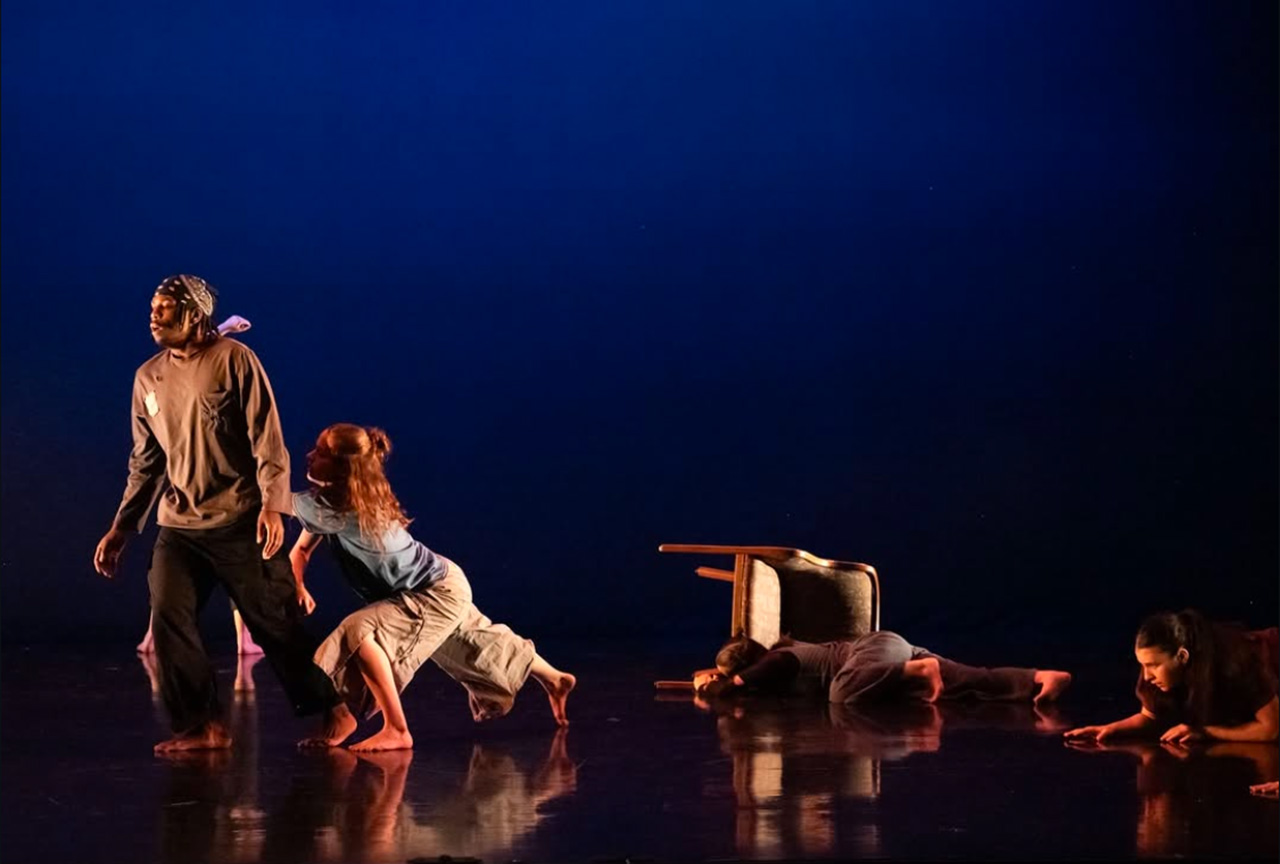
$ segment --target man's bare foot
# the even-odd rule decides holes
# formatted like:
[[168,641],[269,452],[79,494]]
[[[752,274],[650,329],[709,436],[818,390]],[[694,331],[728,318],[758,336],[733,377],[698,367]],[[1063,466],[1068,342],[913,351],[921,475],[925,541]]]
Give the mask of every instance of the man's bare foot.
[[399,731],[385,726],[382,730],[366,739],[352,745],[347,749],[356,753],[366,753],[378,751],[401,750],[408,750],[413,748],[413,738],[407,729]]
[[1033,704],[1038,706],[1044,702],[1055,701],[1067,688],[1071,684],[1072,676],[1068,673],[1063,671],[1049,670],[1036,670],[1034,680],[1040,684],[1040,692],[1034,697]]
[[918,679],[923,682],[924,690],[922,697],[926,702],[934,702],[938,700],[942,693],[944,687],[939,662],[935,657],[926,657],[916,660],[907,661],[904,665],[903,670],[905,677]]
[[547,693],[553,715],[558,725],[564,727],[570,725],[567,716],[567,700],[569,695],[576,686],[576,676],[561,671],[556,678],[545,681],[539,678],[539,682]]
[[341,703],[326,712],[321,730],[318,735],[303,739],[297,745],[301,748],[325,748],[338,747],[354,732],[358,725],[357,721],[345,704]]
[[210,750],[227,749],[232,746],[232,739],[225,726],[220,721],[211,721],[191,732],[179,735],[155,745],[154,751],[157,755],[187,750]]

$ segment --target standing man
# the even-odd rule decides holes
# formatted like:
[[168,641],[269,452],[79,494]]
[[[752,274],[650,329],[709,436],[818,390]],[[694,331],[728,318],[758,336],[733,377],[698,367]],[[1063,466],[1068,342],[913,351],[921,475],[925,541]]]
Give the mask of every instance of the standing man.
[[175,736],[156,745],[156,752],[230,748],[232,741],[222,717],[213,670],[199,633],[198,616],[217,584],[226,590],[284,686],[297,715],[329,711],[340,702],[327,676],[311,660],[318,642],[302,628],[290,565],[283,549],[283,514],[291,513],[289,461],[270,383],[256,355],[240,342],[219,335],[212,319],[216,293],[202,278],[180,274],[164,279],[151,300],[150,331],[161,351],[136,370],[132,403],[133,446],[126,489],[112,526],[96,547],[93,564],[101,575],[113,578],[130,535],[141,530],[157,497],[159,530],[149,574],[155,652],[161,678],[161,692]]

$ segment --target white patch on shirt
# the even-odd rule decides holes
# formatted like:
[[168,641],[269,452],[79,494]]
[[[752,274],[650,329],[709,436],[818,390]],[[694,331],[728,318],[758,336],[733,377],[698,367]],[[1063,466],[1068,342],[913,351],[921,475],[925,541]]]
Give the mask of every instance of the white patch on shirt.
[[156,393],[153,389],[145,395],[145,405],[149,416],[154,417],[159,413],[159,407]]

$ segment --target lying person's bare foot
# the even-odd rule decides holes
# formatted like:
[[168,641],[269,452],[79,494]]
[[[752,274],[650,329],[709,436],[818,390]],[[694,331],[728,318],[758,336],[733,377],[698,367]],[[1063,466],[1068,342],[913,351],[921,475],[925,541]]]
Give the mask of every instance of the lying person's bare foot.
[[157,755],[186,750],[208,750],[227,749],[232,746],[232,739],[225,726],[220,721],[211,721],[190,732],[179,735],[155,745],[154,751]]
[[323,725],[319,734],[302,740],[297,745],[301,748],[325,748],[338,747],[354,732],[358,725],[357,721],[345,704],[341,703],[327,711],[323,720]]
[[1038,706],[1042,703],[1056,700],[1067,688],[1071,684],[1072,676],[1068,673],[1063,671],[1049,670],[1036,670],[1034,677],[1035,682],[1040,684],[1040,690],[1033,700],[1033,704]]
[[564,727],[570,725],[567,716],[567,700],[569,695],[576,686],[576,677],[570,673],[560,672],[556,678],[547,681],[539,680],[547,694],[553,715],[558,725]]
[[1059,709],[1052,705],[1045,705],[1033,704],[1033,710],[1035,717],[1035,727],[1037,731],[1045,733],[1055,733],[1062,732],[1069,728],[1069,724],[1062,719]]
[[944,688],[939,661],[933,657],[926,657],[920,659],[908,661],[904,664],[903,671],[905,677],[916,679],[923,682],[924,690],[922,697],[926,702],[936,702],[940,697]]
[[1266,783],[1251,785],[1250,790],[1251,794],[1272,798],[1280,797],[1280,782],[1274,781]]
[[407,729],[401,730],[384,727],[381,731],[366,739],[352,745],[347,749],[356,753],[366,753],[379,751],[402,750],[413,749],[413,738]]

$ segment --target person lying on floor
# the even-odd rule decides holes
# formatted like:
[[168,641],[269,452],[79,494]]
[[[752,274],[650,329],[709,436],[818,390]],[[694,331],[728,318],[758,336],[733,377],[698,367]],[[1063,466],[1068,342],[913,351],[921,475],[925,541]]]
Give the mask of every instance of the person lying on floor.
[[986,668],[967,666],[908,643],[901,635],[888,631],[877,631],[855,639],[815,644],[784,639],[771,649],[742,635],[729,640],[717,654],[716,668],[694,674],[694,689],[700,695],[720,695],[739,690],[773,694],[822,691],[831,703],[846,703],[884,699],[921,699],[932,702],[942,698],[975,698],[987,700],[1032,701],[1037,705],[1057,699],[1072,681],[1069,672],[1010,667]]
[[1135,691],[1141,707],[1139,712],[1108,724],[1085,726],[1064,732],[1067,741],[1094,741],[1100,743],[1117,736],[1157,736],[1165,743],[1185,744],[1208,739],[1249,742],[1275,742],[1280,725],[1280,702],[1277,698],[1277,647],[1280,630],[1247,631],[1238,626],[1206,620],[1200,612],[1190,609],[1178,613],[1162,612],[1148,617],[1140,626],[1135,641],[1135,656],[1141,668]]

